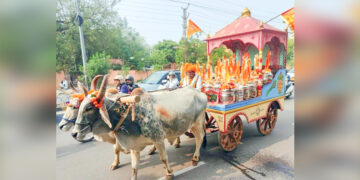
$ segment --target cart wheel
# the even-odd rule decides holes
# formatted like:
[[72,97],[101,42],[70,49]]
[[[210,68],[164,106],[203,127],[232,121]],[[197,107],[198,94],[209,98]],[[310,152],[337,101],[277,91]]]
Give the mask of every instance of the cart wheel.
[[223,133],[224,132],[219,132],[218,135],[218,140],[221,148],[225,151],[233,151],[237,146],[240,142],[242,136],[243,130],[243,125],[241,120],[239,116],[236,116],[233,120],[229,125],[227,132]]
[[277,120],[278,110],[275,104],[271,104],[271,105],[268,111],[267,117],[263,119],[258,120],[256,124],[257,124],[257,128],[259,133],[264,136],[270,134],[274,128]]

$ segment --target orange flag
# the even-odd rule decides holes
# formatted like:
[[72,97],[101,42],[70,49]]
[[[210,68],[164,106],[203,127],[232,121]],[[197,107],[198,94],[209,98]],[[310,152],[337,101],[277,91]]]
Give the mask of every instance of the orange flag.
[[208,66],[207,69],[207,80],[210,81],[211,81],[211,68],[210,55],[208,55],[207,58],[208,59],[207,66]]
[[201,76],[202,80],[205,80],[205,74],[206,72],[205,71],[206,67],[205,69],[205,64],[203,64],[202,67],[202,72]]
[[281,14],[281,15],[286,22],[294,33],[294,9],[295,8],[292,8],[288,10]]
[[188,24],[186,36],[188,38],[193,34],[197,32],[200,32],[201,30],[190,18],[188,21]]
[[270,62],[271,53],[269,50],[267,53],[267,56],[265,64],[265,68],[263,69],[268,70],[269,70],[269,66]]
[[239,82],[240,78],[240,61],[236,62],[236,66],[235,64],[236,68],[235,73],[236,81]]
[[196,73],[199,74],[200,74],[200,67],[199,62],[196,62]]
[[232,76],[233,74],[233,64],[232,57],[230,57],[229,60],[229,68],[228,66],[229,75]]

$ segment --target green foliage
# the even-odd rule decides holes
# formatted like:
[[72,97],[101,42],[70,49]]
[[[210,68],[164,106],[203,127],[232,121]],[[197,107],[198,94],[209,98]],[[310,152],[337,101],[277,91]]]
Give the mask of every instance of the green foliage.
[[227,59],[228,58],[233,55],[232,54],[231,51],[226,51],[226,46],[222,45],[221,46],[215,49],[211,52],[211,62],[213,66],[215,66],[218,59],[223,59],[224,55]]
[[123,67],[119,64],[112,64],[111,67],[111,69],[116,70],[121,70],[122,68]]
[[287,54],[287,69],[292,69],[290,68],[294,67],[294,38],[290,38],[288,39]]
[[175,61],[175,54],[176,50],[178,47],[178,43],[175,42],[170,40],[163,40],[158,43],[153,47],[153,51],[151,55],[151,59],[153,60],[153,63],[159,64],[174,63]]
[[178,50],[176,52],[176,57],[175,55],[176,63],[180,63],[184,62],[184,55],[185,47],[185,43],[187,43],[187,47],[188,62],[192,63],[196,63],[197,60],[200,63],[204,63],[207,61],[206,50],[206,42],[203,41],[199,39],[191,38],[185,42],[183,38],[181,41],[180,41]]
[[[110,63],[109,62],[110,56],[105,54],[106,53],[95,53],[86,64],[86,72],[88,80],[88,84],[90,84],[93,77],[100,74],[100,75],[104,75],[108,73],[108,71],[111,67]],[[84,81],[84,75],[82,75],[78,78],[82,81]],[[81,70],[83,74],[83,69],[81,66]]]
[[162,65],[160,64],[154,64],[154,70],[157,71],[162,70]]
[[[95,1],[85,0],[81,2],[81,12],[84,20],[83,27],[86,50],[87,57],[91,57],[98,52],[105,52],[112,58],[117,58],[125,60],[125,65],[137,69],[141,69],[143,66],[140,59],[149,57],[149,48],[142,37],[132,28],[128,26],[125,18],[121,18],[115,8],[119,1],[120,0],[107,0]],[[56,71],[64,70],[72,74],[81,72],[82,59],[80,46],[79,31],[79,27],[74,24],[73,20],[76,15],[76,3],[72,0],[57,0],[56,11]],[[129,57],[135,57],[132,59]]]

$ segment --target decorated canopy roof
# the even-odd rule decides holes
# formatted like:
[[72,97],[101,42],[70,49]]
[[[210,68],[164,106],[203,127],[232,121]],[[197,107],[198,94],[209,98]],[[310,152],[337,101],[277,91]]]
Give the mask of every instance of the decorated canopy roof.
[[268,24],[265,24],[261,21],[255,18],[251,17],[251,12],[246,8],[242,11],[242,15],[230,24],[226,26],[220,30],[213,36],[205,40],[208,42],[208,53],[211,53],[212,50],[218,47],[222,44],[226,45],[228,48],[233,49],[233,43],[237,42],[245,45],[249,43],[253,45],[258,49],[262,49],[266,43],[271,41],[274,37],[278,38],[279,42],[283,44],[286,48],[287,36],[287,32],[278,29]]

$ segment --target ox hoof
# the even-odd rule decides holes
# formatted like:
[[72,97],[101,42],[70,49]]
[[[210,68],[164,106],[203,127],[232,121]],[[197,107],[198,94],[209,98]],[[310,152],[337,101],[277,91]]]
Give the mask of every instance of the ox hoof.
[[172,180],[174,177],[174,175],[172,174],[170,175],[166,175],[165,179],[168,180]]
[[174,144],[175,148],[180,148],[180,144],[175,144],[175,146]]
[[118,165],[111,165],[110,170],[112,171],[118,168],[120,166]]
[[155,153],[156,149],[153,150],[152,148],[150,151],[149,149],[148,155],[153,155]]
[[192,160],[192,164],[193,166],[197,166],[197,165],[199,161]]

